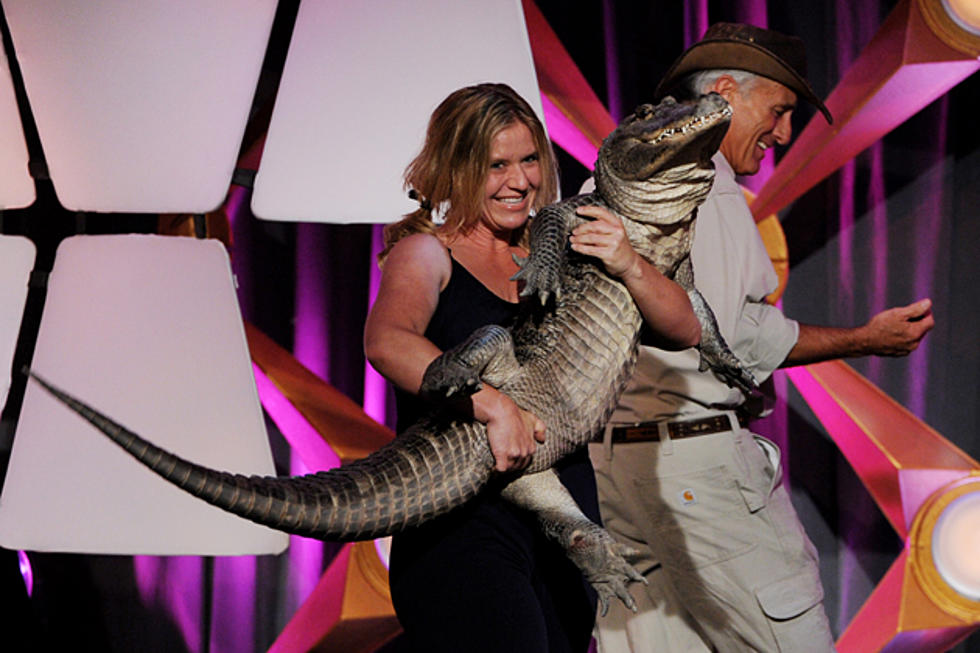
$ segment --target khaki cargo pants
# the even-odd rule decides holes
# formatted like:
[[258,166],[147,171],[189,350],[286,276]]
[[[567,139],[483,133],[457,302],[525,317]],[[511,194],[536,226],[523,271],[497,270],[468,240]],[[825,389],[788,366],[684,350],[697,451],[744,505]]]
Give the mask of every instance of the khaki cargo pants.
[[596,634],[600,653],[681,652],[685,651],[826,653],[834,650],[833,639],[822,604],[823,592],[819,578],[816,552],[801,525],[780,480],[779,451],[774,444],[739,427],[732,416],[733,431],[679,439],[617,444],[600,443],[590,445],[604,525],[616,539],[640,551],[635,565],[650,585],[633,584],[630,589],[640,608],[636,615],[614,601],[608,616],[598,621]]

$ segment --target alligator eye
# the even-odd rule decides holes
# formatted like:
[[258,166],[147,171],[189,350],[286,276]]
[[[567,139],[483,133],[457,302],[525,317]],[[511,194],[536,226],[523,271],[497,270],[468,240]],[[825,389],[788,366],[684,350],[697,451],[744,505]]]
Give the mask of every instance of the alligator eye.
[[654,113],[654,107],[649,104],[643,104],[634,109],[634,114],[638,120],[645,120],[651,117]]

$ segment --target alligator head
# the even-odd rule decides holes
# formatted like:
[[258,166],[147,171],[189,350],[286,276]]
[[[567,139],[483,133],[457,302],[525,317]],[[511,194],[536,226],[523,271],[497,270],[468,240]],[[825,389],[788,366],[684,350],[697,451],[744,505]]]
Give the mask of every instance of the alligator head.
[[604,140],[597,159],[595,173],[597,191],[616,211],[640,221],[650,221],[649,204],[656,203],[661,205],[652,217],[658,222],[664,222],[665,199],[669,205],[681,194],[684,200],[675,212],[678,219],[701,202],[709,189],[713,178],[713,167],[710,160],[718,148],[727,130],[732,112],[727,102],[718,93],[710,93],[692,101],[678,102],[669,96],[658,105],[642,104]]

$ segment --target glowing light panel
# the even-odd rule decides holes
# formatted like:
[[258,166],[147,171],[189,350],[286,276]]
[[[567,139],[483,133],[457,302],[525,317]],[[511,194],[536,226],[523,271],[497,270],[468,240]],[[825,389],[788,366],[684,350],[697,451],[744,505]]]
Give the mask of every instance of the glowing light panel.
[[[217,241],[161,236],[85,236],[66,239],[59,247],[51,274],[32,367],[39,373],[165,449],[213,468],[246,474],[274,475],[275,471],[256,391],[226,251]],[[28,383],[0,505],[0,544],[13,549],[99,553],[166,555],[233,555],[282,552],[288,537],[210,506],[156,476],[33,383]]]
[[386,0],[368,3],[354,3],[305,0],[300,6],[254,189],[252,208],[255,215],[265,219],[322,222],[391,222],[417,206],[405,196],[401,177],[405,167],[419,150],[430,113],[445,96],[459,87],[483,81],[507,82],[534,107],[539,117],[543,115],[521,6],[519,0],[488,0],[474,4],[445,0]]
[[109,212],[205,213],[219,206],[228,190],[277,5],[273,0],[228,3],[224,0],[100,0],[5,0],[3,6],[55,190],[61,203],[68,209]]
[[942,0],[943,6],[952,19],[962,28],[976,35],[980,35],[980,3],[976,0]]

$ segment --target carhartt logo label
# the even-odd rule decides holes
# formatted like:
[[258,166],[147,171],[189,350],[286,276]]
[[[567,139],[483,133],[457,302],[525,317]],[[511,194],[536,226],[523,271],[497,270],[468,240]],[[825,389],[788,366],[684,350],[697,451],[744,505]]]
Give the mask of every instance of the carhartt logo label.
[[683,505],[692,505],[697,503],[697,498],[695,493],[693,489],[688,488],[681,491],[679,496]]

